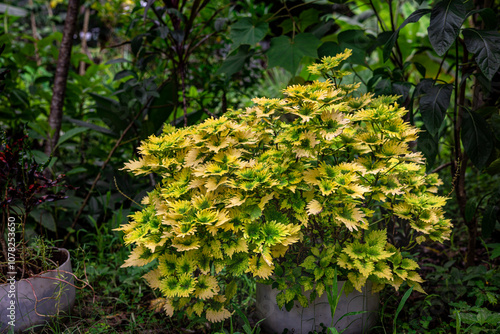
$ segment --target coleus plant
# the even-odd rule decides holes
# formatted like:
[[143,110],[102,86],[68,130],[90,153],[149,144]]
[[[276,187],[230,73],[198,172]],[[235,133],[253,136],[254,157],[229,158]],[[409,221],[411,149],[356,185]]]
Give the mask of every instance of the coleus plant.
[[[350,50],[334,57],[326,57],[308,68],[312,74],[323,74],[327,80],[287,87],[282,99],[255,98],[253,107],[231,112],[217,119],[209,119],[200,124],[180,129],[166,126],[162,135],[149,137],[139,148],[140,158],[126,164],[125,169],[137,175],[156,173],[163,181],[143,199],[144,209],[132,215],[129,223],[120,227],[126,244],[136,244],[124,266],[141,266],[154,262],[153,269],[144,276],[152,288],[159,289],[165,298],[164,307],[168,316],[182,309],[216,322],[229,317],[230,313],[226,306],[235,292],[235,284],[225,284],[233,277],[248,273],[281,290],[277,297],[279,307],[298,301],[304,306],[322,294],[337,272],[346,280],[346,291],[360,290],[369,279],[377,291],[388,284],[397,288],[404,282],[423,292],[417,264],[404,250],[426,240],[441,242],[449,237],[451,225],[441,210],[447,199],[436,194],[441,183],[436,174],[426,175],[423,155],[409,150],[409,142],[416,140],[418,130],[401,119],[408,111],[396,104],[397,96],[377,96],[357,93],[360,84],[341,85],[342,77],[349,74],[337,68],[349,56]],[[406,231],[410,241],[404,249],[388,242],[387,224]]]

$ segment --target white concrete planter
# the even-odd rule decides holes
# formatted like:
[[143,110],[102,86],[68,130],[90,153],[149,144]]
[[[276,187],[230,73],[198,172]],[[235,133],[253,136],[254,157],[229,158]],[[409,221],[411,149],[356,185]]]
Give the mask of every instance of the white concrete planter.
[[[38,276],[18,281],[11,285],[10,283],[0,285],[0,332],[3,333],[8,331],[12,327],[16,333],[33,326],[42,324],[48,321],[60,313],[68,311],[73,306],[75,299],[75,287],[69,284],[74,284],[73,276],[66,272],[72,273],[72,270],[69,252],[65,249],[60,248],[56,250],[60,253],[64,262],[56,271],[50,271]],[[63,282],[50,278],[60,278]]]
[[[281,291],[274,289],[269,285],[257,284],[256,306],[258,319],[267,318],[262,323],[262,327],[270,334],[276,333],[281,334],[285,328],[288,328],[288,333],[301,334],[306,334],[310,331],[316,330],[320,333],[322,329],[319,323],[323,323],[327,327],[331,326],[332,322],[331,314],[327,296],[325,291],[322,297],[315,300],[314,305],[304,308],[296,301],[291,311],[287,312],[285,308],[279,309],[276,300],[276,295]],[[355,290],[347,296],[343,293],[338,304],[333,321],[334,324],[344,315],[350,312],[368,311],[364,313],[356,315],[347,316],[340,320],[335,327],[340,332],[345,329],[344,334],[357,334],[366,333],[376,322],[378,313],[379,301],[379,295],[371,293],[371,283],[368,283],[363,289],[362,293]],[[338,281],[339,293],[344,281]]]

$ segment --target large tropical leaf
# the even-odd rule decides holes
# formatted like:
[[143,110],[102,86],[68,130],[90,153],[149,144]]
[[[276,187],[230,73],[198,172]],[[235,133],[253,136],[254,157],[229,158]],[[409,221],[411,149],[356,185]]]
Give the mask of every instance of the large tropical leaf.
[[281,36],[271,39],[271,45],[267,53],[268,59],[268,67],[280,66],[293,74],[297,71],[300,61],[306,56],[317,58],[317,48],[321,41],[311,33],[300,33],[302,34],[297,34],[293,40],[286,36]]
[[467,50],[475,55],[475,59],[479,67],[488,80],[492,80],[493,76],[500,69],[500,34],[496,31],[485,31],[473,29],[465,29],[463,33]]
[[244,17],[239,20],[231,26],[230,37],[233,42],[232,49],[236,49],[241,44],[253,45],[257,43],[262,40],[265,36],[269,27],[268,23],[262,21],[258,22],[254,22],[253,18]]
[[462,122],[462,129],[461,138],[465,151],[475,166],[479,169],[483,168],[488,160],[493,149],[493,136],[486,121],[478,113],[471,111],[467,111],[464,115]]
[[444,55],[454,42],[466,17],[466,9],[462,0],[442,0],[432,8],[430,23],[428,30],[428,34],[431,44],[438,55],[440,56]]
[[435,136],[438,132],[444,119],[448,107],[450,102],[451,94],[454,87],[450,84],[442,84],[438,85],[433,85],[420,100],[420,112],[426,128],[431,136]]

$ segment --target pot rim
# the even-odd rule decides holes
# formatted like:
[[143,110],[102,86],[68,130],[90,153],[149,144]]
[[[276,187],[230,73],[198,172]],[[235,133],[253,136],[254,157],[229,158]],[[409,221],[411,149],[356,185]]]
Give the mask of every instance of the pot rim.
[[[56,268],[49,271],[44,271],[34,276],[27,277],[20,280],[16,280],[17,283],[24,281],[31,280],[37,278],[42,278],[51,277],[48,275],[50,275],[55,271],[59,270],[61,267],[66,266],[70,263],[71,259],[70,253],[68,249],[64,248],[54,247],[50,247],[53,249],[65,254],[66,256],[66,260]],[[9,282],[0,284],[0,286],[4,286],[10,284],[8,283]]]

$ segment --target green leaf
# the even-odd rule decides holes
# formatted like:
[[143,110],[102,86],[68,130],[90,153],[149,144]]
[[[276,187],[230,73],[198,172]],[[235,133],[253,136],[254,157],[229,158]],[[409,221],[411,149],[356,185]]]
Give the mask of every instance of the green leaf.
[[253,18],[244,17],[239,20],[232,25],[231,26],[230,37],[233,42],[231,49],[234,50],[240,46],[241,44],[254,45],[260,41],[264,38],[269,28],[269,23],[262,21],[258,22],[254,22]]
[[338,40],[341,50],[348,48],[352,50],[352,55],[349,59],[349,62],[361,65],[366,66],[366,62],[365,59],[367,50],[372,46],[373,42],[371,39],[366,36],[364,30],[347,30],[342,32],[338,36]]
[[93,130],[112,136],[117,136],[114,132],[106,128],[90,123],[84,121],[78,120],[65,116],[63,116],[63,119],[70,122],[83,127],[86,127]]
[[478,114],[472,111],[468,111],[464,115],[462,122],[462,127],[461,138],[466,153],[477,168],[482,170],[488,160],[493,149],[492,134],[488,127],[488,125],[484,119]]
[[237,289],[237,284],[235,280],[232,280],[226,287],[225,291],[226,303],[229,303],[234,296],[236,295]]
[[313,8],[310,8],[300,13],[299,18],[298,24],[300,28],[301,31],[305,31],[308,27],[319,22],[318,18],[319,14],[318,10],[317,10]]
[[246,45],[239,48],[237,53],[233,52],[223,63],[216,73],[217,75],[224,73],[229,77],[241,70],[243,66],[247,59],[253,55],[254,51],[249,51],[250,47]]
[[495,259],[495,258],[500,256],[500,244],[495,247],[494,248],[492,252],[490,257],[492,260]]
[[66,172],[66,175],[70,175],[86,173],[87,171],[87,169],[83,167],[76,167],[70,170],[71,171]]
[[256,205],[249,207],[247,212],[252,220],[255,220],[259,218],[262,214],[262,210]]
[[420,100],[420,111],[426,128],[432,136],[435,136],[438,132],[444,119],[448,107],[450,102],[451,94],[454,87],[450,84],[433,85]]
[[392,84],[390,79],[388,78],[383,78],[379,81],[378,81],[374,89],[374,94],[375,92],[376,96],[385,95],[390,95],[392,91]]
[[283,267],[278,264],[275,265],[274,275],[278,277],[282,276],[284,271],[283,272]]
[[396,328],[397,320],[398,316],[407,300],[411,294],[413,287],[409,287],[411,288],[407,290],[400,302],[394,316],[393,329],[393,334],[396,334]]
[[57,147],[74,136],[88,130],[88,128],[82,127],[76,127],[66,132],[60,137],[58,142],[55,147]]
[[34,150],[30,152],[32,153],[36,163],[40,164],[38,165],[42,165],[44,164],[48,161],[50,157],[43,152],[38,150]]
[[424,65],[414,62],[416,63],[413,63],[417,69],[418,73],[420,73],[420,75],[424,78],[425,78],[425,74],[427,71],[427,70]]
[[480,69],[487,79],[491,81],[493,77],[500,67],[500,34],[496,31],[485,31],[473,29],[464,29],[463,34],[465,43],[467,50],[475,55],[475,59]]
[[294,305],[294,301],[293,300],[288,302],[285,305],[286,310],[289,312],[291,311]]
[[119,72],[115,75],[115,76],[113,80],[116,81],[117,81],[124,78],[129,76],[133,76],[136,80],[138,78],[137,74],[133,71],[129,70],[123,70]]
[[498,213],[500,208],[496,205],[489,205],[486,209],[483,215],[482,221],[481,222],[481,226],[482,234],[483,238],[487,238],[491,237],[492,232],[495,230],[495,226],[496,222],[498,219]]
[[438,55],[440,56],[444,55],[454,42],[458,35],[463,22],[464,22],[466,15],[466,9],[462,0],[442,0],[432,8],[430,20],[430,24],[428,28],[428,35],[432,46]]
[[500,158],[498,158],[491,163],[486,170],[487,173],[493,176],[494,175],[500,174]]
[[326,41],[328,42],[324,42],[317,50],[318,54],[318,58],[322,58],[326,56],[335,56],[340,53],[342,52],[342,51],[340,47],[337,43],[330,41]]
[[51,213],[45,210],[35,209],[30,214],[31,218],[32,217],[39,223],[44,227],[53,232],[56,232],[57,229],[56,224],[54,218]]
[[383,50],[383,61],[386,62],[389,58],[392,50],[398,38],[400,30],[409,23],[414,23],[419,21],[421,17],[431,12],[431,9],[418,9],[409,16],[392,35],[386,43]]
[[306,56],[317,58],[317,48],[320,43],[320,40],[310,33],[300,33],[302,34],[297,34],[293,40],[286,36],[281,36],[271,39],[271,45],[267,53],[268,59],[268,67],[271,68],[279,65],[294,75],[295,74],[301,60]]

